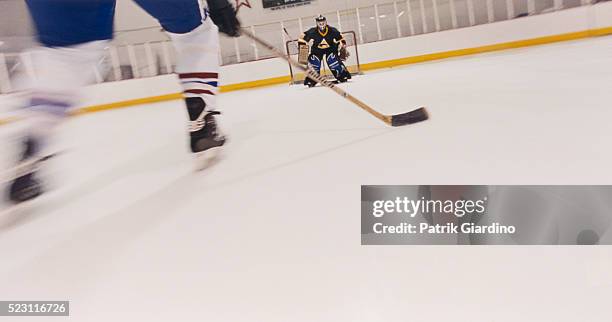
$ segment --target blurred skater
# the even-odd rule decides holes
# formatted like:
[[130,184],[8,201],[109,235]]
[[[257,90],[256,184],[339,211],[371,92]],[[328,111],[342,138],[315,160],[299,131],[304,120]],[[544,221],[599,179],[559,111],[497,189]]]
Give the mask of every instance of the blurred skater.
[[[31,125],[23,141],[19,164],[14,168],[15,175],[9,187],[9,199],[16,204],[33,199],[43,193],[44,188],[37,175],[37,170],[50,157],[43,152],[48,141],[52,139],[55,127],[65,119],[77,100],[79,87],[94,83],[97,71],[113,35],[115,0],[26,0],[27,4],[34,22],[41,47],[29,52],[36,76],[27,79],[24,85],[29,94],[26,110],[30,116]],[[133,0],[158,21],[169,36],[177,53],[176,71],[182,84],[189,121],[190,147],[196,158],[197,168],[202,168],[215,156],[226,140],[219,130],[215,118],[218,114],[215,96],[218,92],[218,84],[220,64],[218,56],[219,48],[219,31],[232,37],[239,37],[240,25],[233,7],[227,0],[207,0],[208,8],[202,11],[197,0]]]

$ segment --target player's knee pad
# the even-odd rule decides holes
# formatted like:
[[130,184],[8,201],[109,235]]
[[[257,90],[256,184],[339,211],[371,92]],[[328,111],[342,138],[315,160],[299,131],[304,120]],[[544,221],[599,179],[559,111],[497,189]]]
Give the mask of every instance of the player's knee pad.
[[167,31],[172,33],[181,34],[187,33],[195,29],[200,25],[202,20],[201,9],[197,0],[176,0],[170,1],[148,0],[135,0],[135,2],[152,16],[157,19],[163,28]]
[[76,45],[99,40],[107,40],[112,38],[113,24],[115,8],[115,0],[80,1],[68,0],[59,0],[55,1],[43,0],[27,0],[27,5],[37,31],[37,36],[39,40],[43,45],[53,47],[63,47]]
[[308,59],[309,67],[313,69],[318,73],[320,72],[321,66],[321,60],[317,55],[311,54]]

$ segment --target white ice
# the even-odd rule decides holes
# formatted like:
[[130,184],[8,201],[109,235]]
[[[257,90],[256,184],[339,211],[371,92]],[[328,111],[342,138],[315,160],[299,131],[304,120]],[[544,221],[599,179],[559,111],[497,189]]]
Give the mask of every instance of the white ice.
[[[401,128],[390,128],[326,89],[280,86],[222,94],[223,126],[231,139],[222,162],[202,173],[192,173],[192,159],[187,150],[184,106],[177,101],[89,115],[69,120],[61,129],[58,142],[69,149],[46,170],[58,189],[26,213],[0,219],[0,300],[71,300],[71,321],[259,321],[264,322],[451,321],[609,321],[612,290],[612,256],[606,247],[455,247],[360,246],[360,184],[610,184],[612,180],[612,126],[612,37],[588,40],[500,52],[372,72],[342,87],[385,113],[398,113],[424,105],[431,111],[431,121]],[[18,321],[59,321],[37,317]],[[8,151],[10,139],[3,139],[2,151]],[[4,153],[0,158],[5,165],[12,156]],[[6,138],[11,135],[5,126],[0,132]]]

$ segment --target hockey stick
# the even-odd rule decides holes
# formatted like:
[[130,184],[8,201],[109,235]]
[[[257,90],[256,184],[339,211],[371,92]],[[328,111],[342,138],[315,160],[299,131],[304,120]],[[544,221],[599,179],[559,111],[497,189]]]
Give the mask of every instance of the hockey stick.
[[35,172],[40,164],[61,154],[61,152],[54,153],[38,157],[32,159],[21,163],[16,166],[5,171],[5,173],[0,176],[0,185],[14,180],[17,178],[29,173]]
[[242,34],[271,51],[276,56],[283,59],[299,70],[305,72],[308,77],[315,80],[344,98],[350,101],[372,115],[388,125],[396,127],[415,123],[427,120],[429,117],[427,110],[423,107],[405,113],[392,115],[385,115],[377,111],[365,103],[343,90],[314,71],[301,65],[289,56],[284,54],[279,50],[270,44],[251,33],[249,30],[243,29]]

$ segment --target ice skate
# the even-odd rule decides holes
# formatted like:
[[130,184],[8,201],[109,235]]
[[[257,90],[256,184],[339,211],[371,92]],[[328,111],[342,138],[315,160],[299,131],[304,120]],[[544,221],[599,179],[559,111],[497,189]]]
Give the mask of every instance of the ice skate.
[[35,199],[43,193],[42,183],[37,177],[38,169],[40,165],[45,159],[36,157],[37,143],[33,138],[26,138],[23,143],[23,149],[20,161],[15,168],[14,179],[9,183],[8,194],[8,198],[14,205]]
[[304,85],[310,88],[315,87],[317,84],[317,82],[309,77],[306,77],[305,82],[304,80]]
[[205,111],[206,104],[202,98],[198,97],[191,97],[186,99],[190,120],[190,147],[195,156],[196,162],[196,170],[200,171],[214,164],[220,156],[222,148],[226,141],[226,137],[219,131],[215,116],[221,113],[217,111]]

